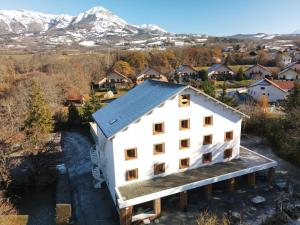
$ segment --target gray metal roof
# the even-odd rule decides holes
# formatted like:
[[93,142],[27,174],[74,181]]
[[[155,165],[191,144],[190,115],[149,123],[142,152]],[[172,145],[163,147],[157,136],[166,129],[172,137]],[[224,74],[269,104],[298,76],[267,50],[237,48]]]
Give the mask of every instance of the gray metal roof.
[[183,85],[169,83],[151,80],[147,80],[131,90],[124,95],[113,101],[93,114],[93,118],[103,133],[108,139],[148,112],[152,109],[182,90],[188,87]]

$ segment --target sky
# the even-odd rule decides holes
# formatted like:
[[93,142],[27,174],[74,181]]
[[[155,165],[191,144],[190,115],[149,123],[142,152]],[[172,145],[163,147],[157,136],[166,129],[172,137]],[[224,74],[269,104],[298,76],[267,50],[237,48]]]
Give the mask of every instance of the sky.
[[167,31],[177,33],[192,33],[214,35],[223,35],[263,33],[274,34],[290,33],[300,29],[300,0],[0,0],[0,9],[8,10],[11,9],[24,9],[53,14],[65,14],[76,15],[95,6],[102,6],[125,20],[131,24],[157,24]]

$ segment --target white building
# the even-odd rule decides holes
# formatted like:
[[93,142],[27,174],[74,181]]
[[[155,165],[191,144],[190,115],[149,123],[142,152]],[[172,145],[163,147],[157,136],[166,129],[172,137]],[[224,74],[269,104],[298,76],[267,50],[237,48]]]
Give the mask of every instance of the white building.
[[209,66],[207,73],[208,71],[208,76],[217,75],[233,75],[234,73],[229,67],[223,64],[215,64],[210,67]]
[[252,97],[257,101],[261,100],[262,96],[267,96],[269,102],[276,102],[280,100],[284,100],[286,97],[288,93],[288,91],[282,88],[274,82],[266,78],[261,80],[260,80],[249,86],[248,87],[248,94]]
[[258,80],[263,79],[266,77],[268,77],[272,76],[272,73],[266,68],[259,64],[258,64],[256,65],[255,65],[251,67],[247,70],[245,72],[246,77],[250,79]]
[[168,79],[163,75],[156,70],[155,70],[151,68],[147,67],[141,73],[136,76],[136,82],[139,84],[148,79],[157,80],[161,81],[168,82]]
[[[239,111],[224,104],[193,87],[150,80],[148,80],[93,114],[94,119],[97,125],[97,149],[92,151],[92,160],[102,172],[102,177],[97,180],[103,179],[106,183],[114,202],[119,210],[121,224],[130,224],[135,221],[147,218],[153,219],[160,215],[160,198],[175,194],[180,192],[180,204],[182,208],[187,207],[187,191],[198,187],[205,186],[210,194],[213,183],[228,179],[232,181],[235,177],[251,173],[251,179],[255,181],[255,171],[276,167],[275,162],[244,148],[240,147],[241,126],[242,118],[247,116]],[[133,207],[153,200],[153,212],[133,215]],[[220,163],[231,161],[231,164]],[[100,173],[98,172],[93,170],[93,174]]]
[[285,80],[300,80],[300,74],[296,71],[298,70],[293,69],[289,67],[285,69],[279,73],[278,74],[278,79]]
[[131,79],[130,79],[124,75],[115,70],[111,70],[113,71],[108,72],[105,77],[98,82],[98,86],[100,87],[104,85],[108,85],[109,86],[111,84],[123,85],[127,85],[131,83],[132,83]]
[[175,74],[178,74],[179,76],[190,75],[196,74],[199,72],[192,67],[193,66],[187,65],[183,64],[185,65],[181,65],[175,69]]

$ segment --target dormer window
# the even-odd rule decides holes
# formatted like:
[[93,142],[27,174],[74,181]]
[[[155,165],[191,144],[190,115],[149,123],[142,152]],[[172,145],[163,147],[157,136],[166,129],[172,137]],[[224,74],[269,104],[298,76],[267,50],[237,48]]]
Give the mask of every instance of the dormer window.
[[157,124],[153,124],[153,133],[154,135],[164,133],[164,123],[155,123]]
[[179,98],[179,107],[186,107],[190,105],[190,95],[186,94],[187,95],[180,95]]

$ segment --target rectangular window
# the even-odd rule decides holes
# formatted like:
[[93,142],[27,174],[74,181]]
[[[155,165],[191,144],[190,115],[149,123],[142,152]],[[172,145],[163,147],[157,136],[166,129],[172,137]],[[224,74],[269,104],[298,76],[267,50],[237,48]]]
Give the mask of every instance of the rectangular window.
[[262,87],[259,89],[264,90],[265,90],[265,87]]
[[130,181],[133,180],[138,179],[138,169],[135,169],[131,170],[127,170],[126,173],[126,181]]
[[225,132],[225,141],[229,141],[233,139],[233,131],[228,131],[230,132]]
[[179,168],[181,169],[189,167],[189,158],[183,158],[185,159],[180,159],[179,162]]
[[185,107],[190,105],[190,95],[180,95],[179,98],[179,107]]
[[190,123],[189,119],[184,119],[186,120],[180,120],[179,125],[179,129],[182,130],[189,129],[190,127]]
[[159,134],[164,133],[164,123],[155,123],[157,124],[153,124],[153,134]]
[[213,144],[212,143],[212,137],[214,136],[210,135],[205,135],[203,138],[203,145]]
[[161,174],[165,172],[165,163],[160,163],[158,164],[154,164],[154,175],[156,175]]
[[204,126],[209,126],[213,125],[213,116],[206,116],[208,117],[204,117]]
[[125,160],[129,160],[136,159],[137,157],[137,150],[136,148],[132,148],[130,149],[126,149],[125,152]]
[[228,159],[232,157],[232,148],[228,148],[230,149],[225,149],[224,154],[224,159]]
[[180,145],[180,149],[183,149],[191,147],[190,146],[190,139],[181,139],[179,143]]
[[203,164],[210,163],[212,160],[212,153],[205,153],[207,154],[203,154],[202,160]]
[[161,154],[165,152],[165,147],[164,143],[159,143],[161,144],[154,144],[153,147],[153,151],[154,155],[159,154]]

